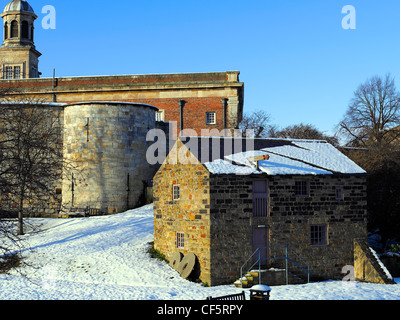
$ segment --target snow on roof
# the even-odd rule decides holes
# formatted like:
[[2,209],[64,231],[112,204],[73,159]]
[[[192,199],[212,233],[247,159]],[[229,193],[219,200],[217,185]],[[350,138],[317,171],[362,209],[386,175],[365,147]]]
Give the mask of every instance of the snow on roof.
[[[212,173],[217,174],[243,174],[266,173],[269,175],[308,175],[331,174],[337,173],[342,174],[364,174],[366,172],[338,150],[334,147],[325,141],[317,140],[291,140],[283,144],[272,143],[269,147],[267,142],[260,150],[246,151],[224,156],[224,159],[220,159],[204,163],[205,167]],[[255,157],[265,155],[269,155],[268,160],[262,160],[258,161],[258,169]]]
[[242,175],[259,174],[262,173],[255,168],[253,168],[250,166],[244,166],[232,164],[231,162],[221,159],[214,160],[216,161],[206,163],[205,165],[207,169],[211,172],[215,174],[231,174]]

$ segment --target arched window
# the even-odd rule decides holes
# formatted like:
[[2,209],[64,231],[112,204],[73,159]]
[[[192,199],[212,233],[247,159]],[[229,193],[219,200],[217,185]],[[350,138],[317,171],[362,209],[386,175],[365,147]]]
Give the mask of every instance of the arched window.
[[8,38],[8,26],[7,22],[5,22],[4,27],[4,39],[7,40]]
[[29,39],[29,25],[27,21],[22,21],[21,26],[21,37],[25,39]]
[[33,43],[34,39],[34,28],[35,27],[31,26],[31,32],[30,36],[32,37],[30,39]]
[[18,38],[19,35],[18,34],[19,29],[18,28],[18,22],[14,20],[14,21],[11,22],[11,38]]

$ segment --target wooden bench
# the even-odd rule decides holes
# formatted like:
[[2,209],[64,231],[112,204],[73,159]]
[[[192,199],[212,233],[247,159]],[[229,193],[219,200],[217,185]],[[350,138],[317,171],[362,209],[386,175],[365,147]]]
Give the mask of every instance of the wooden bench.
[[211,296],[206,298],[206,300],[246,300],[245,296],[245,292],[243,290],[242,293],[229,295],[217,297],[213,297]]

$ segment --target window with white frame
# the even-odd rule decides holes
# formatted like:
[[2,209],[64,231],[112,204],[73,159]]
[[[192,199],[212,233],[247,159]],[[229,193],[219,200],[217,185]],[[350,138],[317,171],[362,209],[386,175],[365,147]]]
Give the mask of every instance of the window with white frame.
[[21,67],[19,66],[15,66],[14,69],[14,79],[20,79],[21,77]]
[[327,225],[311,225],[310,228],[310,244],[314,246],[322,246],[327,245],[328,241],[327,236]]
[[184,233],[182,232],[177,232],[176,235],[176,248],[179,249],[184,249]]
[[5,69],[4,75],[4,79],[13,79],[13,67],[11,66],[6,66]]
[[209,125],[216,124],[216,113],[214,112],[207,112],[206,115],[206,124]]
[[165,119],[165,111],[163,110],[158,110],[160,111],[156,111],[156,119],[154,120],[159,121],[164,121]]
[[180,198],[180,186],[178,185],[173,185],[172,194],[173,201],[174,200],[179,200]]

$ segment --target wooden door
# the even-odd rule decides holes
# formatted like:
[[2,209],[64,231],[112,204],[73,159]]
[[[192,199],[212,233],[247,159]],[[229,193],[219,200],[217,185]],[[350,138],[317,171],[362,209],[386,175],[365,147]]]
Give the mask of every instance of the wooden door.
[[[269,248],[268,250],[269,242],[269,231],[268,227],[255,227],[253,230],[253,252],[254,252],[258,249],[260,249],[260,253],[261,263],[263,265],[267,264],[269,256]],[[255,260],[254,261],[258,259],[258,255],[257,254],[254,256]]]

